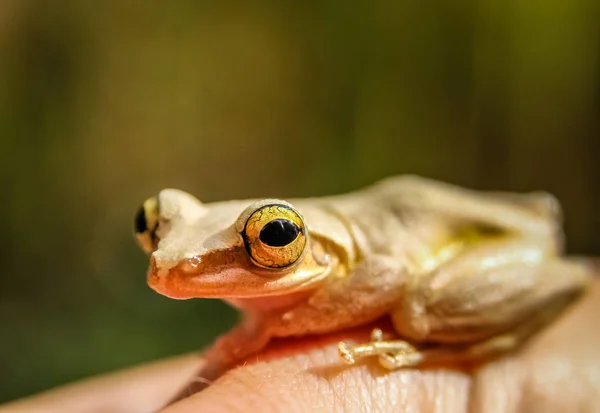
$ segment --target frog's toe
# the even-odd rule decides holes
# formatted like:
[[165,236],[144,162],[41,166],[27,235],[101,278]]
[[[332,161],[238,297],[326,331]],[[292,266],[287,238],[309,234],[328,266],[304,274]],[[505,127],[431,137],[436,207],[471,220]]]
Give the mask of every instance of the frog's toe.
[[420,364],[423,358],[421,353],[417,351],[407,352],[403,350],[395,354],[387,353],[379,355],[378,359],[381,366],[389,370],[393,370],[398,369],[404,367],[412,367]]
[[340,342],[338,345],[338,352],[340,356],[344,362],[351,365],[355,363],[356,360],[352,351],[350,347],[344,342]]

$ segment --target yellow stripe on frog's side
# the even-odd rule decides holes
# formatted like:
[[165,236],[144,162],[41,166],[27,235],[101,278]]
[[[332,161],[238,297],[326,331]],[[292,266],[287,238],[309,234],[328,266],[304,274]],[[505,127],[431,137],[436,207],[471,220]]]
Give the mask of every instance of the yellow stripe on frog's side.
[[465,250],[484,242],[502,238],[509,234],[499,229],[473,225],[475,226],[462,227],[455,232],[454,236],[441,245],[431,251],[431,253],[428,257],[424,258],[420,267],[421,271],[428,272],[437,268],[442,264],[452,259]]

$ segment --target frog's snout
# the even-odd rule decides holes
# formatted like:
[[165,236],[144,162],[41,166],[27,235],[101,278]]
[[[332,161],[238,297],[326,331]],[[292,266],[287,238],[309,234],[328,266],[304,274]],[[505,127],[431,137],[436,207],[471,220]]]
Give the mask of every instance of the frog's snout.
[[173,284],[173,280],[170,273],[172,269],[158,267],[156,258],[152,255],[150,258],[150,264],[147,273],[147,282],[148,286],[158,293],[172,298],[180,298],[178,294],[175,293],[176,289]]
[[156,264],[156,260],[152,255],[150,258],[150,262],[149,267],[147,271],[147,282],[152,288],[159,283],[159,281],[160,277],[158,273],[158,269]]

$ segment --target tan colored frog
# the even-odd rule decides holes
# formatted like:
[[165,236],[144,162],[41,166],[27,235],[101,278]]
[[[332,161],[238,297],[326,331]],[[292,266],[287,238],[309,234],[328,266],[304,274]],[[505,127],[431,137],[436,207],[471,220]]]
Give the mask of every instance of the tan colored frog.
[[563,258],[559,206],[553,197],[545,193],[523,194],[477,192],[413,176],[389,178],[371,187],[345,195],[285,201],[276,199],[233,201],[204,204],[182,190],[166,189],[144,203],[136,218],[136,235],[141,247],[151,256],[147,279],[150,286],[159,293],[177,299],[220,297],[244,312],[244,321],[217,341],[206,356],[225,369],[264,347],[271,338],[325,333],[371,322],[389,314],[400,340],[384,340],[380,330],[374,330],[371,342],[355,345],[339,344],[341,358],[350,364],[363,357],[374,356],[388,369],[444,362],[485,360],[516,348],[539,329],[553,320],[588,287],[592,271],[587,262]]

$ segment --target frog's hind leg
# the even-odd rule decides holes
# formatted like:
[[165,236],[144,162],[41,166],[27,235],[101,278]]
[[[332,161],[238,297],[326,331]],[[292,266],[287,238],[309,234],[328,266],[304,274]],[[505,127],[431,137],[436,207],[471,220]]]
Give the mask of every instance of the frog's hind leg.
[[[375,331],[369,343],[352,346],[341,343],[339,348],[341,357],[349,363],[366,356],[377,356],[381,364],[388,368],[472,362],[489,359],[518,348],[531,336],[553,320],[582,294],[591,279],[591,268],[587,263],[544,257],[537,259],[531,258],[541,254],[536,245],[519,242],[507,242],[484,246],[452,261],[420,280],[418,284],[407,290],[404,298],[392,315],[395,330],[407,340],[383,340],[381,334]],[[422,343],[432,343],[426,346]]]
[[513,330],[476,343],[458,344],[440,344],[425,346],[415,345],[403,340],[384,340],[383,333],[380,329],[374,329],[371,335],[371,342],[351,347],[344,343],[340,343],[338,348],[341,358],[349,364],[354,364],[356,360],[370,355],[378,357],[379,364],[390,370],[423,365],[445,365],[470,364],[492,359],[519,348],[536,332],[551,321],[573,300],[565,295],[560,302],[556,302],[546,311],[542,311],[527,320]]

